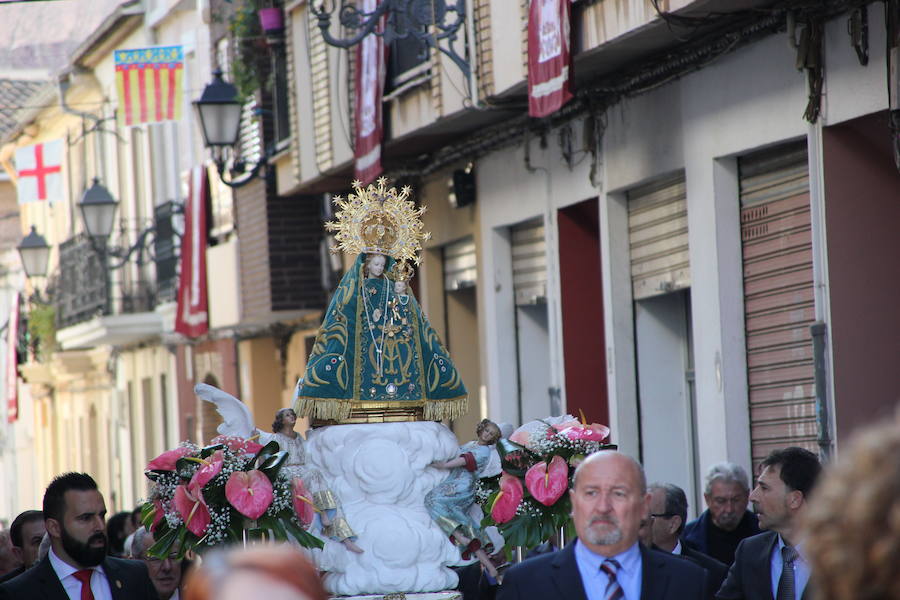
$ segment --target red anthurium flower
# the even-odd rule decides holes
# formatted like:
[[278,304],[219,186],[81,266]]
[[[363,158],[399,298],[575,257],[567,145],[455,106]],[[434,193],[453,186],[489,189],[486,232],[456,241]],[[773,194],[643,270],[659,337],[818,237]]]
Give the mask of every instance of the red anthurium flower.
[[218,450],[206,459],[196,459],[204,464],[196,471],[191,479],[190,483],[201,488],[218,475],[222,469],[224,462],[224,451]]
[[610,429],[604,425],[593,423],[590,425],[577,425],[566,428],[559,433],[571,440],[602,441],[608,437]]
[[178,447],[174,449],[167,451],[150,461],[145,470],[151,470],[174,471],[177,460],[188,455],[192,454],[192,450],[187,447]]
[[246,471],[236,471],[231,474],[225,486],[225,495],[229,502],[242,514],[251,519],[257,519],[263,515],[272,502],[274,496],[273,487],[269,479],[262,471],[256,470]]
[[176,486],[173,502],[176,509],[183,520],[187,529],[198,537],[202,537],[211,521],[210,514],[205,504],[200,487],[194,484]]
[[521,481],[516,477],[512,476],[505,472],[502,472],[499,486],[500,490],[491,507],[490,514],[494,521],[499,524],[510,521],[515,515],[524,493]]
[[315,510],[311,495],[306,489],[302,479],[295,477],[292,481],[292,496],[293,506],[298,517],[304,527],[308,527],[313,521]]
[[568,483],[568,465],[561,456],[555,455],[548,466],[546,462],[538,462],[527,470],[525,477],[526,487],[535,499],[547,506],[551,506],[565,493]]

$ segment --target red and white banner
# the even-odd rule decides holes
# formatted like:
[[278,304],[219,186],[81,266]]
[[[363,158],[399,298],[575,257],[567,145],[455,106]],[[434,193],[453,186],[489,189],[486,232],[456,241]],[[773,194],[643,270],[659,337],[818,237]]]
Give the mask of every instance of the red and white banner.
[[17,350],[20,294],[16,292],[13,297],[7,329],[7,363],[6,383],[7,411],[7,419],[10,424],[18,419],[18,391]]
[[208,331],[206,252],[207,239],[206,230],[206,208],[208,189],[207,173],[204,167],[196,166],[191,171],[189,194],[185,207],[185,230],[181,242],[181,271],[180,269],[175,331],[191,338],[195,338]]
[[[364,38],[356,47],[355,103],[356,107],[355,124],[355,178],[365,185],[371,182],[382,172],[381,159],[381,146],[383,134],[382,101],[385,82],[387,52],[382,38],[371,33]],[[361,11],[368,13],[374,12],[380,0],[359,0],[358,4]],[[383,22],[378,25],[380,31],[383,27]]]
[[63,199],[63,181],[62,172],[63,150],[63,140],[59,139],[16,149],[15,154],[15,160],[17,181],[18,203],[23,204],[38,201],[46,201],[55,202]]
[[571,64],[570,23],[570,0],[531,0],[528,25],[528,75],[529,115],[533,117],[544,117],[556,111],[572,98],[570,87]]

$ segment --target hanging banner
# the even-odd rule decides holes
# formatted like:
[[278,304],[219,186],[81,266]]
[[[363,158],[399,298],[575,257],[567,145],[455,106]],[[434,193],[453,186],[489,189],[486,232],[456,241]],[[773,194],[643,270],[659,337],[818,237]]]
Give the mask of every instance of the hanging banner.
[[45,201],[54,202],[63,199],[63,180],[62,173],[63,151],[63,139],[46,142],[39,144],[17,148],[15,154],[16,180],[18,203],[23,204],[38,201]]
[[570,87],[571,64],[570,41],[570,0],[531,0],[528,24],[528,75],[529,115],[533,117],[544,117],[556,111],[572,98]]
[[118,122],[120,126],[126,126],[180,119],[183,100],[182,90],[184,69],[183,51],[181,46],[167,46],[128,50],[115,50],[114,55],[116,83],[118,95]]
[[7,367],[6,380],[7,416],[8,424],[18,420],[18,355],[17,351],[19,316],[19,305],[20,297],[18,291],[13,296],[7,329]]
[[[383,38],[372,33],[366,36],[356,47],[355,104],[356,108],[355,123],[355,178],[365,185],[371,182],[382,172],[381,159],[381,146],[383,134],[382,103],[386,72],[386,60],[387,54]],[[374,12],[378,4],[378,0],[359,0],[360,10],[366,13]],[[380,31],[383,27],[383,22],[378,25]]]
[[181,268],[179,279],[175,331],[191,338],[195,338],[205,333],[208,329],[206,254],[206,208],[208,188],[208,182],[205,167],[197,166],[192,169],[191,174],[189,194],[185,207],[185,230],[181,242]]

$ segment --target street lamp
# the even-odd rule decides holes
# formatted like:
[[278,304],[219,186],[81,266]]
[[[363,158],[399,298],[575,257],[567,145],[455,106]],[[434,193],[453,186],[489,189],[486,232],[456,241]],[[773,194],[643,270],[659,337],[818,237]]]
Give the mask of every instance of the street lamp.
[[77,205],[81,212],[87,233],[92,238],[100,238],[104,239],[109,237],[113,228],[115,211],[118,204],[107,189],[100,183],[98,178],[94,177],[91,187],[86,191]]
[[225,148],[234,146],[238,140],[241,120],[242,106],[238,99],[237,87],[223,79],[221,70],[217,69],[213,73],[213,81],[205,86],[200,98],[193,102],[201,127],[205,146],[213,150],[213,156],[221,181],[232,187],[238,187],[247,183],[257,175],[261,167],[266,164],[265,156],[251,169],[248,176],[239,180],[226,181],[223,176],[225,168]]
[[35,226],[31,226],[30,233],[25,237],[17,248],[25,271],[26,277],[44,277],[47,271],[50,248],[44,237],[37,233]]

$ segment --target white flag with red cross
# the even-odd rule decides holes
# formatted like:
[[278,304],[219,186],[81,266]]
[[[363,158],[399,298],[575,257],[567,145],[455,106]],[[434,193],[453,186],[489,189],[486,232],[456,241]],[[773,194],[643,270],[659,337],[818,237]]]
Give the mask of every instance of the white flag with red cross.
[[38,201],[46,201],[55,202],[63,199],[63,176],[62,172],[63,150],[63,139],[58,139],[16,149],[15,154],[15,160],[17,179],[18,203],[23,204]]

